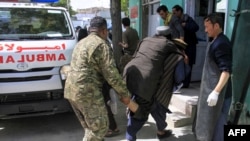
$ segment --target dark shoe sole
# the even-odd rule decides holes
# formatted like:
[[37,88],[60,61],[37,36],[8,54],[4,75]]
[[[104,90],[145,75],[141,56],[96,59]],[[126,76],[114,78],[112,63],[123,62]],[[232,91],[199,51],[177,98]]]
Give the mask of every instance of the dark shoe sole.
[[158,139],[162,139],[170,137],[172,134],[172,130],[164,130],[164,134],[161,135],[157,134]]

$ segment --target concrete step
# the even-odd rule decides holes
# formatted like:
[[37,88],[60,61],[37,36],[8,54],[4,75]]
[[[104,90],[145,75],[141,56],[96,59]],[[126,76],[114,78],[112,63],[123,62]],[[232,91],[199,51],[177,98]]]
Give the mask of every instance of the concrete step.
[[177,110],[179,109],[175,108],[177,107],[169,106],[169,109],[173,112],[169,114],[167,114],[167,118],[166,120],[169,126],[176,128],[177,127],[181,127],[186,126],[192,124],[192,123],[194,119],[194,113],[195,113],[194,111],[196,110],[194,105],[193,109],[192,107],[193,111],[193,112],[191,116],[189,115],[187,115]]
[[177,127],[181,127],[189,125],[193,123],[194,117],[196,111],[198,99],[199,91],[199,84],[201,83],[192,83],[190,87],[181,89],[181,93],[179,94],[173,94],[172,98],[170,102],[169,108],[172,112],[171,114],[167,114],[167,123],[170,125],[168,126]]
[[178,108],[178,111],[188,116],[192,116],[193,111],[197,104],[198,98],[198,96],[191,96],[180,94],[173,94],[172,98],[170,102],[170,105],[174,107]]

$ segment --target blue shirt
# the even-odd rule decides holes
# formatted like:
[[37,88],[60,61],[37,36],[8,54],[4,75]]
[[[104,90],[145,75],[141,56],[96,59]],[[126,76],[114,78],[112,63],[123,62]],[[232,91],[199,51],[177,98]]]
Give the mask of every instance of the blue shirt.
[[231,44],[228,38],[222,33],[220,33],[217,38],[213,41],[210,47],[209,54],[211,58],[215,61],[221,71],[226,71],[230,73],[232,73],[232,49]]

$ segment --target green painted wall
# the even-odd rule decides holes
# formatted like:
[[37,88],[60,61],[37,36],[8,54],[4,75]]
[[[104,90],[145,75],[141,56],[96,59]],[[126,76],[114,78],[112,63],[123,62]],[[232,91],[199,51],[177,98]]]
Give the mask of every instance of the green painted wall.
[[171,12],[172,11],[172,7],[177,4],[181,6],[184,6],[184,2],[182,2],[186,0],[162,0],[159,2],[163,5],[166,5],[167,6],[169,11]]
[[227,25],[225,30],[226,32],[225,31],[226,35],[230,38],[228,39],[231,39],[232,33],[233,28],[234,24],[235,17],[230,16],[230,14],[231,14],[235,13],[231,10],[235,10],[237,9],[239,0],[228,0],[228,10],[227,8],[228,15],[226,23],[227,22],[226,26]]
[[[138,32],[138,33],[141,38],[141,25],[140,27],[141,23],[141,0],[129,0],[129,15],[131,22],[131,27],[135,28]],[[138,14],[137,12],[138,16],[135,18],[131,18],[131,12],[132,8],[135,8],[136,7],[139,9],[137,10]]]
[[[244,85],[248,86],[247,87],[247,94],[245,98],[244,105],[238,124],[250,124],[250,117],[247,117],[246,114],[247,111],[250,112],[250,84],[245,84],[247,82],[245,82],[250,69],[250,65],[248,60],[250,52],[250,47],[249,49],[250,44],[249,39],[250,37],[248,29],[250,29],[250,14],[248,13],[241,13],[238,19],[237,26],[235,33],[232,34],[232,32],[233,28],[227,27],[227,33],[231,36],[236,38],[232,39],[233,43],[233,72],[232,76],[233,96],[233,102],[237,102],[240,100],[241,96],[243,93],[243,89]],[[229,0],[230,1],[229,6],[230,7],[229,12],[233,14],[232,9],[238,10],[239,11],[247,9],[250,9],[249,0],[242,0],[242,4],[240,5],[240,9],[236,9],[238,8],[238,0],[233,1]],[[233,18],[229,17],[228,25],[230,25],[230,26],[234,24]]]

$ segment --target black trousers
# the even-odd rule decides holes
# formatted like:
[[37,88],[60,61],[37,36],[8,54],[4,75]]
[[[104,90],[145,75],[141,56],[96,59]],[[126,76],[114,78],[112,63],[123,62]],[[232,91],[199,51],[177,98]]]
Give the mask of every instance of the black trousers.
[[191,81],[191,77],[193,64],[189,64],[190,68],[190,72],[183,82],[183,88],[188,88],[190,84]]
[[114,115],[111,110],[111,108],[107,103],[110,99],[109,90],[110,92],[111,87],[106,81],[103,85],[102,92],[104,97],[105,103],[108,113],[109,125],[109,129],[111,130],[115,130],[117,128],[117,124],[115,120]]

